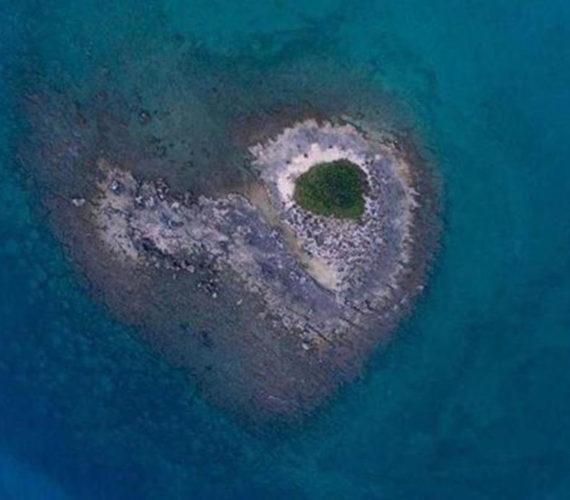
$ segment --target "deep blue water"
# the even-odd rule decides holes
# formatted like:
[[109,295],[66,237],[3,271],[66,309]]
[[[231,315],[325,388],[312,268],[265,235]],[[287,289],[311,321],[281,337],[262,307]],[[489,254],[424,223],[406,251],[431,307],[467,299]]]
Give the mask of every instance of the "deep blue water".
[[[570,4],[562,0],[389,0],[249,1],[158,0],[139,5],[133,1],[2,1],[0,5],[0,249],[0,499],[468,499],[570,499],[570,119]],[[362,378],[305,422],[286,433],[252,433],[228,416],[204,403],[186,376],[162,361],[85,292],[36,207],[34,189],[17,166],[14,144],[21,132],[18,101],[25,85],[20,75],[40,73],[55,82],[62,73],[87,79],[126,46],[137,57],[135,40],[147,43],[158,33],[191,37],[220,57],[244,50],[270,57],[275,44],[300,39],[291,46],[303,56],[307,31],[332,42],[322,55],[368,67],[370,79],[409,107],[439,167],[445,190],[443,243],[427,291],[389,349],[372,360]]]

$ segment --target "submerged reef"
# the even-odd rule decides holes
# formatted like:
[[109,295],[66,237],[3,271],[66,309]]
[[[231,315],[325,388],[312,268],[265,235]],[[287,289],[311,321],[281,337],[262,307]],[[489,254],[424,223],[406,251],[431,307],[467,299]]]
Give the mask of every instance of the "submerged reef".
[[[91,292],[118,317],[136,326],[142,337],[167,358],[192,374],[207,399],[254,422],[296,418],[314,409],[339,385],[354,378],[373,349],[385,342],[424,284],[438,234],[436,193],[431,170],[413,142],[353,106],[348,96],[355,92],[351,84],[324,97],[319,82],[300,86],[305,95],[295,95],[296,83],[273,67],[274,89],[250,89],[254,78],[244,82],[244,88],[222,88],[227,78],[214,75],[216,92],[228,97],[214,98],[204,91],[206,70],[193,68],[185,76],[198,75],[195,86],[172,86],[163,81],[161,100],[154,102],[152,88],[132,101],[106,90],[82,102],[61,92],[43,91],[29,95],[26,104],[32,132],[20,155],[67,254]],[[318,192],[320,179],[311,188],[316,210],[300,201],[298,188],[316,168],[342,168],[341,177],[326,179],[334,193]],[[358,105],[367,108],[363,89]],[[200,117],[203,127],[191,127]],[[168,91],[174,96],[165,104]]]

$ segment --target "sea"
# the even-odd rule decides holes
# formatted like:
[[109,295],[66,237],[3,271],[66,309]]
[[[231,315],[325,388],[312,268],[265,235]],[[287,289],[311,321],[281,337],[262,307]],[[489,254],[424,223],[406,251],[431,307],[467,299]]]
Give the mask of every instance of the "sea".
[[[570,3],[566,0],[185,0],[0,0],[0,500],[484,500],[570,500]],[[64,92],[70,80],[80,92],[120,56],[142,61],[162,39],[189,41],[226,65],[238,54],[272,65],[272,58],[321,58],[349,72],[355,67],[386,95],[403,104],[441,179],[441,243],[425,290],[410,316],[398,327],[388,348],[373,355],[359,379],[343,388],[313,414],[287,428],[252,430],[232,414],[207,404],[193,379],[158,355],[88,291],[41,209],[33,178],[22,165],[19,147],[28,132],[21,102],[48,82]]]

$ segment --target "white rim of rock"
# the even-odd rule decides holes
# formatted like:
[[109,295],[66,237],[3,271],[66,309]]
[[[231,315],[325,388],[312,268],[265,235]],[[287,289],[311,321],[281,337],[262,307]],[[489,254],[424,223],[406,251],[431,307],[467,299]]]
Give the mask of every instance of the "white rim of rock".
[[[251,147],[250,152],[254,159],[253,164],[259,172],[274,208],[283,214],[287,228],[297,235],[295,247],[299,257],[305,265],[308,273],[322,286],[333,292],[341,292],[347,275],[339,269],[339,263],[333,255],[321,253],[309,236],[291,221],[290,215],[295,216],[304,211],[294,200],[295,183],[299,177],[318,164],[342,160],[347,160],[360,168],[365,174],[370,190],[368,194],[364,194],[365,208],[360,224],[350,220],[342,220],[315,215],[310,217],[333,231],[338,239],[350,239],[358,246],[359,237],[355,238],[356,233],[366,232],[370,224],[378,214],[375,210],[377,203],[375,199],[380,187],[394,181],[400,185],[403,196],[399,202],[400,214],[393,222],[401,228],[401,263],[409,263],[409,246],[412,242],[411,231],[414,210],[419,206],[418,193],[410,183],[411,175],[410,166],[394,147],[379,137],[371,139],[351,123],[336,124],[326,121],[320,123],[313,119],[308,119],[283,130],[277,137]],[[385,175],[377,177],[377,162],[387,158],[391,159],[391,176]],[[394,285],[397,280],[396,271],[390,281]],[[358,230],[361,225],[365,227],[364,231]]]

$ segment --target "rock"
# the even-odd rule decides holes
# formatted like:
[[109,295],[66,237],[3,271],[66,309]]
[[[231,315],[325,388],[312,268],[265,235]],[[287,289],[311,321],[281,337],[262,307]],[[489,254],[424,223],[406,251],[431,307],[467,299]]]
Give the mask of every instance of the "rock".
[[150,122],[152,118],[149,112],[143,109],[139,111],[138,116],[138,120],[141,125],[145,125],[149,123]]

